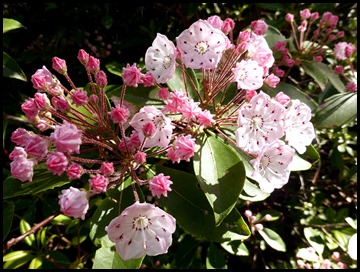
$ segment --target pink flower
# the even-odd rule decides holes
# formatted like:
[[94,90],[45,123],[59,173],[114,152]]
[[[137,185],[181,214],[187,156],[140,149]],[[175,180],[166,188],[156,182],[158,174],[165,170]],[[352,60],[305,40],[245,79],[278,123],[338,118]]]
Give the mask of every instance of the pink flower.
[[11,141],[23,147],[25,147],[28,140],[35,134],[33,133],[28,131],[22,128],[18,128],[12,133],[11,137]]
[[296,149],[298,153],[303,154],[306,150],[306,146],[310,145],[315,138],[315,132],[313,124],[310,121],[312,115],[311,113],[311,109],[305,104],[296,99],[297,100],[292,100],[291,106],[287,108],[284,119],[285,139],[289,145]]
[[271,74],[265,78],[264,83],[270,87],[272,88],[276,88],[276,87],[280,81],[280,78],[274,75],[275,74]]
[[163,100],[165,100],[169,97],[170,93],[169,89],[165,87],[166,88],[161,88],[158,93],[158,97]]
[[135,63],[131,66],[128,64],[123,68],[122,72],[122,76],[124,84],[128,86],[138,87],[138,83],[142,83],[141,77],[142,73],[141,74],[141,69],[137,67]]
[[107,77],[104,71],[100,70],[96,75],[95,77],[97,85],[101,88],[105,88],[107,85],[108,84]]
[[266,22],[262,20],[255,20],[257,21],[252,21],[250,26],[253,32],[258,35],[263,35],[267,32],[268,28],[268,26]]
[[68,167],[66,171],[67,175],[71,181],[72,180],[75,179],[79,179],[81,176],[83,172],[83,167],[80,165],[76,163],[71,163]]
[[223,23],[222,28],[221,26],[221,31],[226,35],[228,35],[230,31],[234,29],[235,25],[235,22],[230,18],[226,18]]
[[15,146],[13,150],[9,155],[9,159],[12,160],[13,160],[17,157],[22,157],[27,158],[27,154],[24,148],[23,147]]
[[88,102],[88,99],[87,92],[79,89],[77,89],[71,94],[71,98],[74,104],[78,107],[82,106]]
[[145,255],[154,256],[167,253],[168,249],[172,243],[172,235],[176,228],[176,219],[172,216],[152,204],[135,202],[134,204],[128,207],[117,217],[113,219],[105,229],[107,232],[110,240],[115,243],[116,250],[123,260],[135,259],[144,257]]
[[109,175],[113,174],[114,170],[113,163],[111,162],[103,162],[100,168],[100,172],[104,175]]
[[172,41],[171,41],[164,35],[158,33],[152,44],[152,46],[147,49],[145,56],[145,60],[146,68],[154,77],[157,83],[165,83],[172,77],[175,70],[176,50],[175,46]]
[[112,107],[111,112],[108,112],[108,113],[115,124],[116,123],[123,124],[129,118],[130,112],[128,108],[124,105],[117,104],[115,108]]
[[46,161],[46,165],[49,171],[50,170],[54,175],[56,174],[60,176],[66,169],[66,168],[68,164],[68,160],[66,156],[63,153],[59,152],[51,152],[48,156],[48,157]]
[[252,176],[259,184],[261,190],[265,193],[270,193],[277,189],[282,188],[288,181],[290,174],[289,165],[291,162],[295,153],[295,150],[280,140],[276,140],[268,144],[265,145],[256,158],[250,161],[254,168]]
[[34,121],[35,117],[38,115],[39,111],[39,110],[35,103],[35,99],[33,98],[27,98],[23,104],[22,103],[21,108],[27,118],[30,122]]
[[37,92],[34,96],[34,103],[39,110],[44,110],[48,109],[50,105],[50,101],[46,94],[45,93],[41,93]]
[[138,133],[139,138],[141,143],[144,140],[145,136],[143,132],[143,127],[147,122],[152,122],[156,128],[155,132],[152,136],[147,138],[144,147],[156,147],[154,146],[163,147],[167,147],[169,144],[173,130],[173,127],[171,123],[171,119],[165,116],[161,111],[157,109],[153,106],[144,106],[139,112],[135,114],[129,123]]
[[62,125],[56,125],[53,133],[51,133],[50,138],[54,143],[56,147],[57,151],[65,153],[70,154],[74,153],[79,154],[80,150],[80,146],[82,142],[81,138],[82,136],[82,131],[77,128],[76,125],[69,123],[65,120],[64,120]]
[[69,110],[70,108],[70,106],[68,100],[63,96],[55,96],[51,98],[51,102],[56,110],[58,110],[62,112],[65,112]]
[[221,30],[223,25],[223,21],[218,15],[214,15],[212,16],[211,16],[207,18],[207,22],[209,22],[213,27],[218,29]]
[[279,103],[273,99],[271,99],[268,95],[261,91],[238,111],[238,127],[235,132],[236,142],[238,147],[243,149],[248,152],[252,153],[256,153],[263,149],[265,145],[277,139],[281,138],[284,134],[283,120],[285,108]]
[[34,157],[40,161],[45,157],[48,152],[48,142],[47,140],[42,138],[41,136],[36,135],[34,136],[29,138],[29,139],[26,144],[25,149],[25,150],[29,156],[33,156]]
[[86,192],[73,187],[71,187],[68,189],[62,190],[62,194],[58,196],[59,200],[60,209],[63,214],[67,216],[70,216],[74,218],[81,218],[83,221],[85,218],[85,216],[89,207],[89,203]]
[[259,89],[263,84],[263,69],[256,61],[249,59],[247,60],[242,60],[236,64],[236,68],[232,68],[234,75],[233,81],[237,82],[237,89],[254,90]]
[[97,74],[100,69],[100,60],[92,56],[90,56],[87,63],[86,64],[86,69],[87,69],[93,74]]
[[14,158],[14,159],[10,164],[11,174],[16,178],[23,182],[28,181],[32,182],[33,174],[34,161],[28,159],[22,156],[18,156]]
[[163,110],[166,112],[172,113],[176,113],[180,112],[181,107],[188,99],[186,93],[181,90],[175,90],[175,91],[170,93],[165,104],[166,104]]
[[89,55],[85,50],[81,49],[80,49],[78,53],[78,59],[82,64],[86,66],[87,63],[89,59]]
[[142,82],[146,88],[147,87],[154,86],[156,82],[155,78],[153,74],[149,72],[145,73],[147,74],[143,74],[141,78]]
[[90,179],[89,180],[90,186],[93,190],[94,191],[99,194],[99,193],[106,192],[107,188],[107,186],[109,183],[108,179],[104,176],[99,174],[95,174],[97,175],[95,176]]
[[170,185],[174,183],[170,180],[170,176],[165,176],[163,175],[165,174],[161,173],[152,178],[149,182],[149,189],[151,192],[153,196],[158,196],[156,197],[160,198],[162,194],[163,196],[167,197],[167,192],[170,191],[171,191]]
[[190,157],[191,159],[194,155],[195,145],[195,138],[192,138],[191,135],[187,135],[185,136],[180,136],[175,139],[174,144],[174,148],[176,156],[182,160],[190,161]]
[[177,47],[181,53],[181,57],[183,62],[188,68],[199,69],[201,68],[208,69],[216,68],[221,58],[223,51],[229,48],[230,42],[224,33],[220,30],[212,26],[209,22],[200,19],[194,23],[187,29],[182,32],[176,39],[177,43]]
[[181,104],[180,111],[185,118],[189,121],[191,120],[195,120],[197,116],[201,111],[201,109],[199,106],[200,103],[198,102],[194,102],[193,99],[189,100],[187,99],[183,105],[182,106]]
[[57,57],[53,57],[52,62],[52,68],[56,71],[61,74],[66,74],[67,70],[66,61]]
[[213,118],[215,116],[209,110],[205,109],[197,114],[197,122],[202,126],[205,128],[207,127],[211,127],[215,121]]
[[286,107],[289,103],[291,100],[291,98],[287,95],[282,92],[280,92],[275,96],[275,100],[281,104]]

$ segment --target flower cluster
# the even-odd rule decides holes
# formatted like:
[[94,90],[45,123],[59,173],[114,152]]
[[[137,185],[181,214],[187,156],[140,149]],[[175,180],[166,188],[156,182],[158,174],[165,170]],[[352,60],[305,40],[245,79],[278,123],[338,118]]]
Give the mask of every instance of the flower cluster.
[[[33,98],[26,99],[21,108],[28,120],[38,128],[38,134],[19,128],[13,132],[11,140],[17,145],[11,155],[11,174],[23,182],[31,182],[37,165],[43,162],[52,175],[66,174],[69,180],[87,179],[87,183],[80,189],[72,187],[65,189],[59,197],[60,210],[66,215],[84,219],[88,210],[90,198],[123,184],[127,179],[131,179],[135,202],[112,220],[106,228],[110,240],[116,244],[116,250],[124,260],[166,253],[172,242],[172,234],[175,230],[177,220],[154,204],[140,202],[135,184],[147,187],[155,198],[169,197],[173,182],[170,176],[152,172],[151,177],[142,175],[140,168],[164,159],[172,163],[190,162],[196,152],[198,137],[208,132],[215,133],[250,155],[253,172],[246,175],[257,181],[261,190],[267,194],[282,187],[289,181],[290,165],[296,153],[303,154],[316,136],[311,121],[311,110],[306,104],[281,92],[273,98],[260,89],[264,86],[275,88],[281,79],[271,71],[276,59],[264,36],[267,30],[267,24],[260,20],[253,22],[249,29],[240,32],[236,39],[232,40],[235,23],[230,17],[224,20],[217,16],[212,16],[204,20],[198,20],[176,37],[176,44],[159,32],[145,54],[145,71],[135,63],[126,65],[122,71],[123,85],[118,97],[109,101],[105,91],[108,85],[106,73],[100,69],[100,60],[90,55],[82,49],[78,52],[78,59],[88,73],[89,85],[85,88],[77,87],[68,74],[65,60],[53,57],[52,68],[65,78],[70,87],[66,87],[44,66],[33,75],[31,80],[37,92]],[[140,86],[156,88],[160,105],[144,105],[138,110],[129,102],[125,100],[125,93]],[[170,88],[167,83],[174,78],[176,71],[182,75],[183,87]],[[87,157],[88,152],[95,152],[96,157]]]

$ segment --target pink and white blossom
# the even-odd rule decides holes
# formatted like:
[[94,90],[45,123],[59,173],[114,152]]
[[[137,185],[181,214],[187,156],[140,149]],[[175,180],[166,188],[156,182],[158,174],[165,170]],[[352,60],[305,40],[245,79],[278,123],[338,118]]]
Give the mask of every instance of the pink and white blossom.
[[176,219],[172,216],[152,204],[136,202],[122,211],[120,215],[114,218],[105,229],[110,240],[115,243],[116,250],[123,260],[135,259],[144,257],[145,255],[154,256],[167,253],[172,243],[172,235],[176,228]]
[[181,58],[186,67],[196,69],[211,69],[216,68],[221,58],[223,52],[230,47],[230,41],[222,31],[212,26],[208,21],[200,19],[192,24],[189,28],[183,31],[176,39],[178,48],[181,54]]
[[139,138],[141,142],[144,140],[145,136],[143,132],[143,127],[146,123],[151,122],[153,123],[156,129],[155,133],[151,137],[147,137],[145,142],[144,147],[156,147],[154,146],[163,147],[167,147],[169,144],[173,130],[173,126],[170,118],[165,116],[161,111],[157,109],[153,106],[144,106],[139,112],[135,114],[130,122],[130,124],[138,133]]
[[251,153],[256,153],[263,149],[265,145],[281,138],[284,134],[284,116],[285,108],[279,103],[273,99],[271,99],[268,95],[261,91],[238,111],[238,127],[235,132],[236,142],[237,146]]
[[262,67],[256,61],[249,59],[247,60],[241,60],[241,61],[237,63],[235,68],[232,68],[234,75],[233,81],[237,82],[237,89],[254,90],[259,89],[263,84],[264,79],[263,78],[264,71]]
[[296,99],[291,101],[291,105],[287,109],[285,113],[284,123],[285,135],[285,139],[289,145],[296,149],[298,153],[302,154],[306,151],[306,147],[310,145],[315,138],[315,132],[313,124],[310,122],[311,116],[312,118],[311,109],[307,105],[299,100]]
[[170,191],[172,191],[170,187],[171,183],[172,184],[174,183],[170,180],[170,176],[164,176],[163,172],[151,178],[149,182],[149,189],[151,192],[153,197],[154,196],[160,198],[162,194],[165,197],[167,197],[167,193]]
[[80,146],[82,142],[81,138],[83,132],[76,127],[77,126],[64,120],[62,125],[56,125],[55,128],[54,132],[51,133],[50,138],[54,143],[56,147],[57,151],[65,153],[70,154],[74,153],[79,154],[80,150]]
[[270,193],[274,191],[274,189],[279,189],[283,187],[288,181],[290,173],[289,165],[293,159],[294,153],[295,155],[295,150],[280,140],[276,140],[266,145],[260,150],[256,158],[250,161],[254,168],[252,176],[259,184],[261,190],[265,193]]
[[88,192],[80,190],[71,186],[69,189],[61,190],[62,194],[58,195],[59,200],[58,202],[60,206],[60,209],[63,214],[67,216],[70,216],[76,219],[76,218],[80,218],[84,220],[89,207],[89,203],[87,193]]
[[26,158],[22,156],[16,156],[12,162],[10,164],[10,170],[12,175],[16,178],[23,182],[28,181],[32,182],[33,175],[34,161]]
[[173,42],[168,39],[165,35],[158,33],[152,44],[152,46],[147,49],[145,56],[145,61],[146,69],[154,76],[156,83],[166,83],[173,75],[175,70],[176,58],[176,48]]

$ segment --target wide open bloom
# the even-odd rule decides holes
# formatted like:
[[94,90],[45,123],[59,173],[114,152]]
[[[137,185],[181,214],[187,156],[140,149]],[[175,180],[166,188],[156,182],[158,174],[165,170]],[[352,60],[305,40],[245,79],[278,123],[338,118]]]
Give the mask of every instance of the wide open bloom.
[[152,44],[152,46],[147,49],[145,56],[145,62],[146,68],[154,77],[157,83],[165,83],[172,77],[175,70],[176,48],[174,44],[164,35],[158,33]]
[[219,61],[220,61],[223,51],[229,48],[230,42],[224,33],[219,29],[213,27],[208,21],[200,19],[192,24],[189,28],[183,31],[176,39],[177,43],[177,47],[180,51],[182,60],[185,65],[190,68],[197,69],[203,68],[208,69],[216,68]]
[[155,125],[156,131],[149,137],[146,140],[144,147],[156,147],[154,146],[163,147],[167,147],[169,144],[173,130],[173,127],[171,123],[171,119],[165,116],[161,111],[157,109],[153,106],[144,106],[139,112],[135,114],[130,122],[130,124],[138,133],[139,138],[142,143],[145,136],[143,130],[144,125],[149,122],[153,123]]
[[110,240],[115,243],[116,250],[123,260],[141,258],[146,255],[154,256],[167,253],[168,249],[172,243],[172,235],[176,228],[176,220],[174,217],[152,204],[135,202],[134,204],[128,207],[117,217],[112,220],[109,225],[105,227]]
[[267,144],[282,137],[284,133],[283,121],[285,108],[279,103],[261,91],[256,95],[245,105],[238,111],[238,128],[235,133],[236,141],[238,147],[250,153],[257,153]]
[[250,161],[254,168],[253,176],[255,180],[259,182],[260,189],[265,193],[269,193],[273,192],[275,188],[278,189],[283,187],[288,181],[290,174],[289,164],[290,164],[294,156],[295,150],[280,140],[276,140],[269,144],[265,145],[263,149],[259,153],[257,158]]
[[305,104],[296,99],[291,101],[291,106],[287,108],[284,119],[285,123],[284,127],[285,131],[285,139],[289,145],[296,149],[298,153],[302,154],[306,151],[306,147],[309,146],[315,137],[315,132],[313,124],[310,122],[311,116],[311,109]]

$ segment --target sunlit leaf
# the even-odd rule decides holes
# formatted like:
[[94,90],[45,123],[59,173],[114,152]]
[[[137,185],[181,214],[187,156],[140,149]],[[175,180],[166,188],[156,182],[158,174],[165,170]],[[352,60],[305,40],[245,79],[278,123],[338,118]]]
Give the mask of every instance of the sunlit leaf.
[[7,18],[3,18],[3,34],[9,31],[14,30],[20,28],[25,28],[19,21],[12,19]]
[[39,269],[42,265],[43,260],[42,257],[41,257],[38,256],[34,258],[30,263],[28,268],[31,269]]
[[229,241],[221,243],[221,245],[225,250],[231,254],[239,256],[249,256],[249,251],[244,242],[237,240],[235,241]]
[[8,53],[3,52],[3,76],[16,79],[27,82],[27,78],[24,72],[23,71],[14,59],[7,54]]
[[[30,230],[31,228],[30,224],[23,218],[20,221],[20,233],[23,234],[24,234]],[[34,244],[35,240],[35,235],[33,234],[31,234],[27,236],[22,240],[25,242],[30,246],[32,246]]]
[[266,243],[274,249],[278,251],[286,252],[286,246],[279,234],[272,230],[268,228],[263,228],[263,229],[258,231],[261,236],[262,236]]
[[322,255],[323,252],[325,247],[324,245],[323,234],[322,232],[316,229],[310,227],[306,227],[305,229],[304,227],[304,233],[305,237],[310,244],[316,251],[319,255]]

